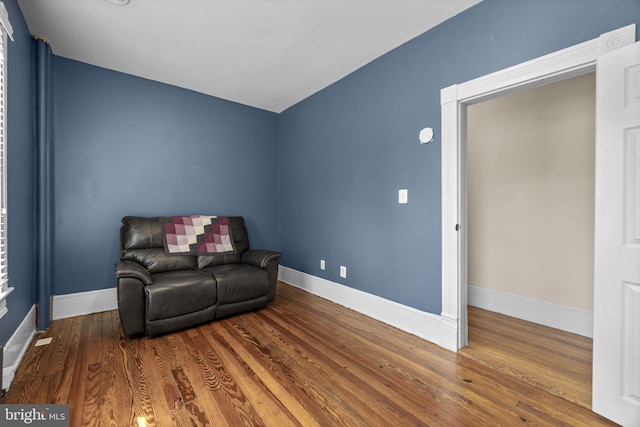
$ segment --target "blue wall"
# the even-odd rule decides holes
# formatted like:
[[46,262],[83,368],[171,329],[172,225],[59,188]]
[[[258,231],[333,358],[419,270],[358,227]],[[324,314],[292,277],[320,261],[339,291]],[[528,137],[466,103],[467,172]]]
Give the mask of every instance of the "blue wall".
[[[441,248],[440,89],[484,75],[599,36],[603,33],[636,22],[640,27],[640,2],[636,0],[536,0],[486,0],[369,64],[322,91],[283,112],[280,117],[280,164],[279,189],[280,247],[283,252],[283,265],[432,313],[441,313]],[[436,129],[436,142],[421,146],[417,139],[418,132],[427,125]],[[397,204],[399,188],[409,189],[409,204]],[[347,280],[339,278],[339,265],[348,266]],[[320,270],[320,259],[327,259],[327,271]]]
[[35,299],[35,250],[34,243],[36,239],[35,228],[36,223],[34,195],[35,176],[33,130],[33,119],[32,72],[33,66],[32,49],[32,40],[16,1],[12,0],[4,0],[14,31],[14,42],[9,41],[8,83],[7,144],[8,165],[7,170],[9,219],[8,223],[9,273],[10,286],[16,288],[7,301],[8,312],[0,321],[0,344],[5,344],[31,308]]
[[114,287],[113,265],[119,258],[119,220],[126,215],[169,215],[192,214],[244,215],[254,247],[276,248],[277,242],[277,153],[278,119],[276,114],[167,85],[111,71],[54,56],[55,124],[54,170],[54,268],[53,294],[65,294]]

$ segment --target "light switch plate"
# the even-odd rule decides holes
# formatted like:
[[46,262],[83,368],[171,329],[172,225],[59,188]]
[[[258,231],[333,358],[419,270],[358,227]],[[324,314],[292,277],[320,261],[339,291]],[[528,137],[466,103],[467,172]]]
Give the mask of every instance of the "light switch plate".
[[408,202],[408,190],[406,189],[400,189],[398,193],[398,203],[401,204],[407,204]]

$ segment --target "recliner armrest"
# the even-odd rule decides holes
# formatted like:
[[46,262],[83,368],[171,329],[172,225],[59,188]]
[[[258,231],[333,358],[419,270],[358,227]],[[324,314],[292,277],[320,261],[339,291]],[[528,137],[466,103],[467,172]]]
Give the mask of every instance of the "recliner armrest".
[[266,268],[269,263],[274,260],[277,260],[283,255],[279,252],[274,251],[259,249],[249,249],[243,253],[241,261],[261,268]]
[[135,278],[140,280],[146,285],[150,285],[154,283],[153,279],[151,275],[147,269],[135,261],[127,260],[116,262],[115,267],[115,274],[116,278]]

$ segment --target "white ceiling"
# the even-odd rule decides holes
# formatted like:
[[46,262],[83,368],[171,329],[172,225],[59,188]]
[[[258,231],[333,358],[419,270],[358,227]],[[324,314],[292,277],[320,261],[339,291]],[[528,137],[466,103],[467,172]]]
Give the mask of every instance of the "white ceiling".
[[55,55],[181,87],[274,112],[280,112],[340,79],[387,52],[477,3],[482,0],[132,0],[126,7],[110,3],[123,3],[127,0],[18,0],[32,36],[48,40]]

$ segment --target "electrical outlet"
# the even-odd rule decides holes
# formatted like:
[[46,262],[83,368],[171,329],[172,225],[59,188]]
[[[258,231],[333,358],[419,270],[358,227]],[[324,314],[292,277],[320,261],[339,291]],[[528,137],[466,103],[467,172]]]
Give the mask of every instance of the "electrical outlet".
[[325,270],[326,266],[325,261],[326,260],[322,259],[320,261],[320,268],[321,270]]
[[347,270],[346,266],[340,266],[340,277],[342,278],[346,278],[347,276]]

